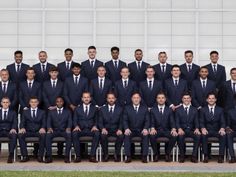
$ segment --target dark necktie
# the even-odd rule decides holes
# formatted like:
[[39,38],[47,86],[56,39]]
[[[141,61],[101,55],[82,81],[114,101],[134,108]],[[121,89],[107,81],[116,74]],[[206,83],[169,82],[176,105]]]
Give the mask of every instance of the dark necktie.
[[6,83],[3,83],[3,92],[6,93]]
[[213,71],[216,75],[217,71],[216,66],[214,63],[213,67]]
[[153,81],[149,80],[149,86],[148,86],[151,91],[152,89],[152,82]]
[[7,111],[4,111],[3,120],[6,120],[7,118]]
[[94,61],[92,60],[90,64],[91,68],[95,67],[94,66]]
[[124,88],[127,88],[127,80],[125,80],[124,83]]
[[17,72],[20,72],[20,66],[21,65],[17,64]]
[[214,118],[213,108],[210,108],[210,113],[211,119],[215,119]]
[[165,65],[162,65],[162,71],[164,74],[165,70]]
[[85,109],[85,115],[88,116],[88,106],[86,104]]
[[42,72],[45,72],[45,66],[46,65],[42,64]]
[[175,80],[175,85],[177,88],[178,84],[178,80]]
[[160,114],[163,115],[163,108],[161,106],[159,109]]
[[202,81],[202,87],[205,91],[206,87],[206,81]]
[[185,112],[188,116],[188,107],[185,107]]
[[116,61],[114,61],[115,68],[118,69],[118,62]]
[[36,117],[36,110],[32,110],[33,119],[34,118]]
[[103,89],[103,79],[100,79],[99,88],[101,92]]
[[32,90],[32,83],[30,81],[28,86],[30,90],[31,88]]
[[61,109],[58,109],[58,115],[61,115],[62,111]]
[[70,64],[71,63],[67,62],[66,69],[69,70],[70,70]]
[[52,89],[53,87],[55,90],[56,86],[56,81],[53,81]]
[[135,106],[135,111],[137,115],[138,113],[138,106]]
[[138,71],[141,71],[141,63],[142,62],[138,61]]
[[78,82],[78,76],[76,76],[75,79],[75,83],[77,86]]
[[233,83],[233,93],[236,94],[236,83]]
[[188,72],[191,72],[191,65],[188,65]]
[[113,108],[111,106],[109,112],[111,114],[113,114]]

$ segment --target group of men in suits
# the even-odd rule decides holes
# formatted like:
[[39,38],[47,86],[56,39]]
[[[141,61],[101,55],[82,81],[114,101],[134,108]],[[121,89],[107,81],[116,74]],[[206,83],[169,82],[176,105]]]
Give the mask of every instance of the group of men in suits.
[[[198,146],[202,143],[204,158],[204,162],[208,162],[210,151],[208,144],[208,137],[216,137],[220,139],[219,157],[218,162],[222,163],[225,149],[227,142],[231,158],[230,162],[235,162],[233,139],[236,135],[235,115],[236,111],[236,68],[230,69],[231,79],[226,81],[225,67],[218,63],[219,53],[213,50],[210,54],[211,64],[201,67],[193,63],[193,52],[189,50],[184,54],[186,62],[181,65],[171,65],[167,63],[167,54],[163,52],[158,53],[159,64],[152,66],[142,60],[144,54],[140,48],[134,52],[135,61],[128,65],[119,59],[119,47],[111,47],[112,59],[104,64],[96,58],[96,49],[93,45],[88,48],[89,59],[80,64],[73,61],[73,49],[65,49],[65,60],[56,66],[47,62],[47,53],[43,51],[39,52],[39,62],[31,67],[23,62],[23,53],[17,50],[14,55],[15,59],[14,63],[1,70],[0,96],[2,108],[0,115],[0,137],[6,136],[10,138],[9,154],[8,163],[12,162],[14,149],[16,145],[17,134],[18,136],[22,156],[21,163],[29,160],[26,141],[26,137],[39,137],[39,145],[34,147],[39,162],[44,162],[44,155],[46,151],[46,163],[52,162],[52,140],[56,137],[62,137],[66,138],[65,163],[69,162],[69,153],[73,144],[76,156],[74,162],[81,162],[81,137],[92,137],[92,145],[90,155],[90,162],[97,162],[95,156],[97,147],[100,141],[103,152],[103,161],[109,161],[108,148],[109,137],[116,137],[114,158],[116,162],[120,161],[120,152],[123,142],[126,158],[125,162],[129,163],[132,159],[132,137],[140,137],[142,149],[142,162],[147,163],[148,150],[150,142],[154,152],[154,161],[158,161],[160,157],[160,147],[156,140],[161,137],[165,137],[169,140],[165,147],[165,160],[170,162],[170,154],[177,141],[180,151],[180,162],[185,162],[185,138],[190,137],[194,139],[194,144],[191,161],[197,162]],[[62,144],[58,144],[58,151],[62,153]],[[18,111],[20,116],[19,129],[17,120]]]

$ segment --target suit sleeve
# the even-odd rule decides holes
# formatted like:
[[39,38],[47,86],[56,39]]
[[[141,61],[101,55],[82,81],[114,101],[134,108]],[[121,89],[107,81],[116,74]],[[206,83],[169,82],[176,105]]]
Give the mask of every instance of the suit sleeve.
[[128,116],[127,109],[124,110],[123,119],[123,124],[124,130],[128,129],[129,127],[128,120]]
[[103,122],[103,113],[101,109],[99,112],[98,126],[100,130],[101,128],[101,131],[104,127]]
[[119,124],[119,130],[123,130],[123,109],[121,115],[120,113]]
[[15,83],[14,85],[13,83],[13,87],[14,93],[13,100],[11,102],[11,107],[14,108],[15,108],[16,105],[18,100],[18,93],[16,87]]
[[77,122],[78,116],[77,109],[75,109],[73,116],[73,125],[74,127],[79,126]]
[[28,107],[26,106],[29,104],[25,103],[24,98],[24,97],[22,89],[23,89],[21,85],[20,84],[19,95],[19,102],[22,108]]
[[68,111],[68,117],[67,128],[72,128],[72,115],[70,111]]
[[170,121],[171,129],[176,128],[176,125],[174,117],[172,110],[171,109],[170,117]]
[[20,125],[20,129],[25,128],[25,124],[26,120],[25,119],[25,111],[23,111],[23,113],[21,117]]
[[68,81],[66,79],[65,84],[63,90],[63,92],[64,98],[67,104],[70,105],[71,105],[71,101],[68,95],[69,93],[68,87],[69,85]]
[[199,116],[197,109],[194,115],[194,123],[195,129],[199,129],[200,125],[199,124],[199,119],[198,114]]
[[197,108],[201,106],[200,105],[197,100],[196,98],[196,94],[195,91],[196,93],[195,89],[196,87],[194,82],[193,81],[191,92],[192,102],[193,106]]
[[17,129],[18,125],[18,121],[17,116],[15,112],[13,112],[12,115],[13,116],[12,129],[18,130]]
[[147,131],[150,127],[150,120],[149,111],[148,110],[146,111],[145,120],[144,129],[147,129]]
[[47,129],[52,128],[51,123],[52,119],[51,118],[51,111],[49,111],[47,118]]
[[49,103],[49,100],[47,95],[45,91],[46,89],[46,87],[44,83],[43,86],[42,95],[44,104],[46,107],[47,108],[51,106]]
[[46,115],[44,111],[43,113],[42,117],[43,115],[42,121],[41,128],[45,128],[46,130],[47,126]]
[[201,130],[202,128],[206,128],[205,125],[205,118],[204,111],[202,108],[200,111],[200,120],[199,118],[200,126]]
[[176,128],[177,129],[182,128],[180,125],[180,117],[179,113],[180,115],[179,110],[177,110],[175,114]]
[[151,109],[150,112],[150,127],[152,128],[156,128],[155,121],[154,112],[153,114],[153,109]]
[[220,115],[221,117],[220,118],[221,124],[221,128],[225,128],[226,126],[226,124],[223,111],[222,111]]
[[231,121],[232,117],[230,112],[228,112],[227,117],[226,121],[227,119],[226,123],[228,124],[225,126],[231,128]]

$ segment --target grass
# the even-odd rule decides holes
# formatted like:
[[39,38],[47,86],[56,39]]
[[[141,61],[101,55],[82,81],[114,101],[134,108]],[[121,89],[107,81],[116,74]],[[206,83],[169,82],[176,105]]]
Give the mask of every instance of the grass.
[[65,172],[61,172],[49,171],[51,172],[41,171],[0,171],[0,177],[68,177],[66,176],[73,177],[159,177],[157,176],[164,177],[199,177],[203,176],[206,177],[231,177],[236,176],[236,173],[184,173],[180,172],[180,173],[159,172],[83,172],[79,171]]

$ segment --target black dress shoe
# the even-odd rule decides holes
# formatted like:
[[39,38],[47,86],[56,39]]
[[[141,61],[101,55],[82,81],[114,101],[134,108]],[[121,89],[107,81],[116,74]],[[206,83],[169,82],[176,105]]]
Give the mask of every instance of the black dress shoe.
[[142,162],[144,163],[148,163],[147,158],[147,156],[142,156]]
[[196,157],[192,156],[191,158],[191,162],[194,163],[198,163],[198,161]]
[[66,163],[70,163],[70,161],[69,157],[65,157],[64,162]]
[[29,161],[29,157],[27,156],[23,156],[23,158],[19,161],[21,162],[25,162]]
[[95,157],[96,156],[91,156],[89,160],[90,162],[94,163],[98,163],[98,162]]
[[224,161],[224,160],[223,156],[219,156],[218,159],[218,163],[223,163]]
[[184,156],[180,156],[179,163],[184,163],[185,161],[185,157]]
[[109,160],[109,155],[104,155],[102,162],[103,161],[104,162],[108,162]]
[[205,156],[203,162],[204,163],[208,163],[208,156]]
[[125,163],[130,163],[131,161],[131,157],[129,156],[127,156],[127,160],[126,158]]
[[167,162],[171,162],[171,158],[169,154],[166,154],[165,157],[165,161]]
[[76,160],[75,158],[74,163],[78,163],[81,162],[81,158],[80,157],[76,157]]
[[8,156],[7,164],[8,163],[13,163],[13,157],[12,156]]
[[235,163],[236,162],[235,157],[231,157],[231,160],[230,158],[229,163]]
[[52,163],[52,157],[47,157],[45,161],[45,163]]
[[119,157],[121,156],[115,154],[114,157],[114,162],[120,162],[121,161]]
[[159,156],[157,155],[155,155],[153,160],[154,162],[158,162],[159,160]]
[[37,161],[40,163],[44,162],[43,157],[38,156]]

